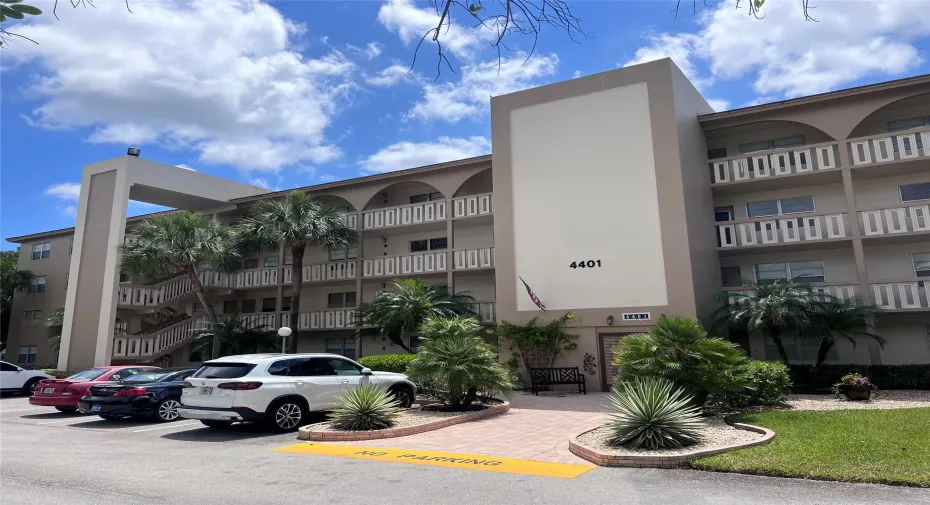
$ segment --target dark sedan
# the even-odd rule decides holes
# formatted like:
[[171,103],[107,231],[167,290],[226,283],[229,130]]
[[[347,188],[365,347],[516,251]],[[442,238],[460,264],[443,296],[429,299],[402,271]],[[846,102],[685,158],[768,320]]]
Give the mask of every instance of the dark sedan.
[[80,399],[78,409],[83,413],[98,414],[102,419],[113,420],[127,417],[148,418],[163,422],[177,420],[179,404],[184,380],[197,369],[187,369],[185,370],[161,371],[139,374],[128,378],[117,384],[103,384],[92,386],[88,394]]

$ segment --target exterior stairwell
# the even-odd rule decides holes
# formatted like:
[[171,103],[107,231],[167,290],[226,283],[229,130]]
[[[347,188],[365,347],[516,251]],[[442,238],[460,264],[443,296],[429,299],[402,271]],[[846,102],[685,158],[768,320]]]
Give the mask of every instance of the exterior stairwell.
[[[153,285],[143,285],[127,283],[121,283],[117,289],[118,305],[122,307],[145,308],[157,309],[168,303],[189,295],[193,295],[193,284],[186,274],[180,274],[172,278]],[[199,276],[204,288],[231,288],[234,284],[234,276],[211,270],[201,271]]]
[[151,362],[170,354],[193,340],[191,330],[199,328],[208,318],[204,315],[191,316],[183,314],[163,327],[152,329],[147,332],[130,335],[118,335],[114,337],[113,356],[114,361]]

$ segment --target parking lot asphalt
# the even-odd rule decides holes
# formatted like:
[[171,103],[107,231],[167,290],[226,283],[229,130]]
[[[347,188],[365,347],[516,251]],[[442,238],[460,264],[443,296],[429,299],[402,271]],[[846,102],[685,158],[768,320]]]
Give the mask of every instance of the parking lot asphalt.
[[270,434],[255,426],[243,425],[220,431],[210,430],[197,422],[184,420],[166,424],[132,421],[111,422],[90,416],[57,413],[54,409],[30,406],[25,397],[0,398],[0,501],[5,505],[52,503],[59,505],[130,503],[134,505],[215,503],[220,504],[308,503],[467,504],[618,504],[845,504],[930,504],[930,490],[923,489],[785,479],[679,470],[597,468],[570,479],[497,473],[277,451],[273,450],[298,443],[294,434]]

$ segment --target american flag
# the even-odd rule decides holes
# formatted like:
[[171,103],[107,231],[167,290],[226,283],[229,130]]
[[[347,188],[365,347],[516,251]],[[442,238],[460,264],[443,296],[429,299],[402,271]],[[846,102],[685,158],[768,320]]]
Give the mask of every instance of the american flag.
[[536,295],[534,292],[522,277],[518,277],[521,281],[525,287],[529,296],[534,303],[541,311],[545,312],[546,308],[545,306]]

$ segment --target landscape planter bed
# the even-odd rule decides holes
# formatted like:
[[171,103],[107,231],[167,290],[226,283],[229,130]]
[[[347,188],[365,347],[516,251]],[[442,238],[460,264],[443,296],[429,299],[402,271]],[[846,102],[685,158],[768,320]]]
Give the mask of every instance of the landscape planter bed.
[[578,438],[588,433],[599,429],[585,431],[569,441],[569,450],[574,454],[590,462],[600,466],[617,467],[650,468],[677,468],[685,466],[692,459],[770,443],[774,439],[775,433],[765,428],[739,423],[727,423],[735,429],[754,432],[763,435],[756,439],[748,442],[728,445],[699,450],[686,451],[676,454],[661,454],[644,451],[636,454],[613,454],[604,452],[580,442]]
[[338,431],[329,429],[330,422],[316,423],[299,429],[298,436],[299,440],[336,442],[349,441],[358,441],[378,439],[394,438],[432,431],[458,424],[477,420],[505,413],[510,410],[510,403],[505,401],[498,404],[489,406],[481,410],[469,412],[464,412],[459,415],[454,415],[415,425],[402,427],[395,427],[381,430],[361,431]]

